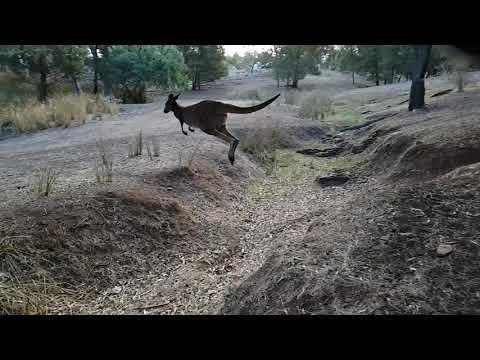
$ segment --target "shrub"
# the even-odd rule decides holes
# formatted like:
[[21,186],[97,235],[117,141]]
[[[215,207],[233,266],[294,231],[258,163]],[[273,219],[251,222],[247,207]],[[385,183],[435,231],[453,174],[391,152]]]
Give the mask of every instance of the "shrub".
[[329,97],[314,93],[302,99],[299,111],[299,116],[303,118],[309,118],[313,120],[323,119],[328,115],[333,113],[333,102]]

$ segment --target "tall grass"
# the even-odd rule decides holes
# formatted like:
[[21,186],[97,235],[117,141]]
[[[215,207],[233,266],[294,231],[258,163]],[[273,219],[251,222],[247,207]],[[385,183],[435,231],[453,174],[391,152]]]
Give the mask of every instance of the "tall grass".
[[64,96],[57,96],[49,99],[48,103],[44,104],[31,100],[24,103],[12,104],[6,107],[0,115],[0,125],[4,124],[13,123],[17,132],[31,132],[54,127],[69,127],[75,121],[79,121],[85,123],[89,114],[94,114],[103,113],[114,114],[118,112],[118,105],[108,102],[104,97],[83,95],[78,96],[74,95],[66,95]]
[[95,170],[96,178],[97,182],[102,183],[112,182],[113,164],[113,158],[111,149],[107,145],[104,140],[99,140],[97,144],[98,155],[95,166]]
[[251,155],[262,165],[266,168],[268,174],[276,170],[277,158],[277,150],[280,149],[292,146],[293,140],[289,137],[287,133],[281,130],[269,128],[260,128],[244,137],[240,143],[240,149],[244,152]]
[[142,155],[143,147],[143,142],[142,131],[140,130],[137,134],[137,135],[133,137],[131,142],[129,143],[128,152],[128,157],[131,158],[136,157]]
[[299,116],[303,118],[308,118],[314,120],[323,119],[327,116],[334,113],[333,103],[331,99],[324,95],[314,92],[304,97],[300,105]]
[[53,190],[53,187],[57,179],[57,175],[55,171],[50,168],[46,167],[37,171],[34,179],[33,186],[33,190],[35,194],[39,196],[43,196],[47,197]]

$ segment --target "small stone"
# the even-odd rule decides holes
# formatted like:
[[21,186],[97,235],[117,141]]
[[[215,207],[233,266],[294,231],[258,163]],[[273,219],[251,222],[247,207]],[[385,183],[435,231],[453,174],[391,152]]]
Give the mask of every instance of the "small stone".
[[115,286],[110,292],[110,294],[117,294],[121,293],[122,289],[122,287],[120,286]]
[[442,257],[447,255],[453,251],[453,247],[450,245],[446,244],[442,244],[438,246],[437,251],[437,256]]
[[169,191],[172,191],[174,189],[171,187],[167,187],[168,192]]

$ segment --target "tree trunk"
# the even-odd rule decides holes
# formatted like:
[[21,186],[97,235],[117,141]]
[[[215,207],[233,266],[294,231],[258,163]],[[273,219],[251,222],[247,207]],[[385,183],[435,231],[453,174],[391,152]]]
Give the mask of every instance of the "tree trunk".
[[108,45],[102,47],[103,66],[102,67],[102,79],[104,87],[104,94],[107,98],[112,96],[112,84],[108,68],[109,67],[104,65],[108,62],[110,50]]
[[96,94],[98,93],[98,45],[94,45],[96,46],[91,46],[90,49],[92,53],[93,59],[94,76],[93,83],[93,93]]
[[47,73],[45,72],[40,72],[39,94],[39,101],[43,103],[45,103],[47,100]]
[[292,83],[291,87],[296,89],[297,87],[298,89],[298,79],[296,78],[294,78],[292,82]]
[[78,80],[77,78],[73,76],[72,78],[72,82],[73,84],[74,90],[77,96],[80,96],[82,92],[78,82]]
[[355,83],[355,73],[356,72],[352,71],[352,82],[353,86]]
[[415,63],[410,94],[409,106],[408,110],[411,111],[415,109],[422,109],[425,105],[425,88],[424,79],[430,55],[432,45],[420,45],[415,47]]

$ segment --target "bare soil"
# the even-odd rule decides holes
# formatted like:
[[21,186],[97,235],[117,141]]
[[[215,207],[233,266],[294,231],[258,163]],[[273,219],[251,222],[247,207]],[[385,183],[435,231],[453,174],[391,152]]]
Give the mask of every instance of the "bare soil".
[[[163,111],[163,97],[147,105],[125,106],[119,115],[67,129],[54,129],[0,140],[0,306],[0,313],[110,314],[307,314],[478,313],[480,290],[477,262],[480,248],[480,222],[478,122],[480,91],[473,82],[464,93],[450,92],[427,99],[428,111],[408,113],[405,98],[409,83],[359,89],[350,84],[350,74],[328,73],[306,79],[304,91],[326,88],[339,110],[335,116],[355,116],[354,124],[385,117],[367,127],[336,133],[332,131],[332,119],[318,122],[299,118],[297,109],[279,104],[250,115],[230,115],[230,126],[241,141],[277,128],[289,136],[288,145],[276,150],[273,171],[268,173],[251,155],[238,151],[235,166],[228,164],[226,145],[198,131],[183,136],[178,121]],[[230,91],[261,89],[267,94],[277,91],[274,80],[266,76],[221,79],[200,91],[181,94],[180,103],[187,104],[208,98],[241,104],[252,102],[228,100]],[[46,164],[59,172],[54,192],[48,198],[39,198],[30,192],[33,171]],[[114,159],[113,183],[96,184],[94,167],[100,138],[107,142]],[[141,129],[146,142],[157,141],[161,156],[128,158],[128,142]],[[314,180],[333,173],[348,176],[350,180],[338,186],[322,187]],[[443,78],[427,80],[427,96],[452,87]],[[296,152],[303,149],[326,149],[341,146],[343,150],[326,158]],[[440,258],[436,251],[440,244],[451,245],[454,251]]]

